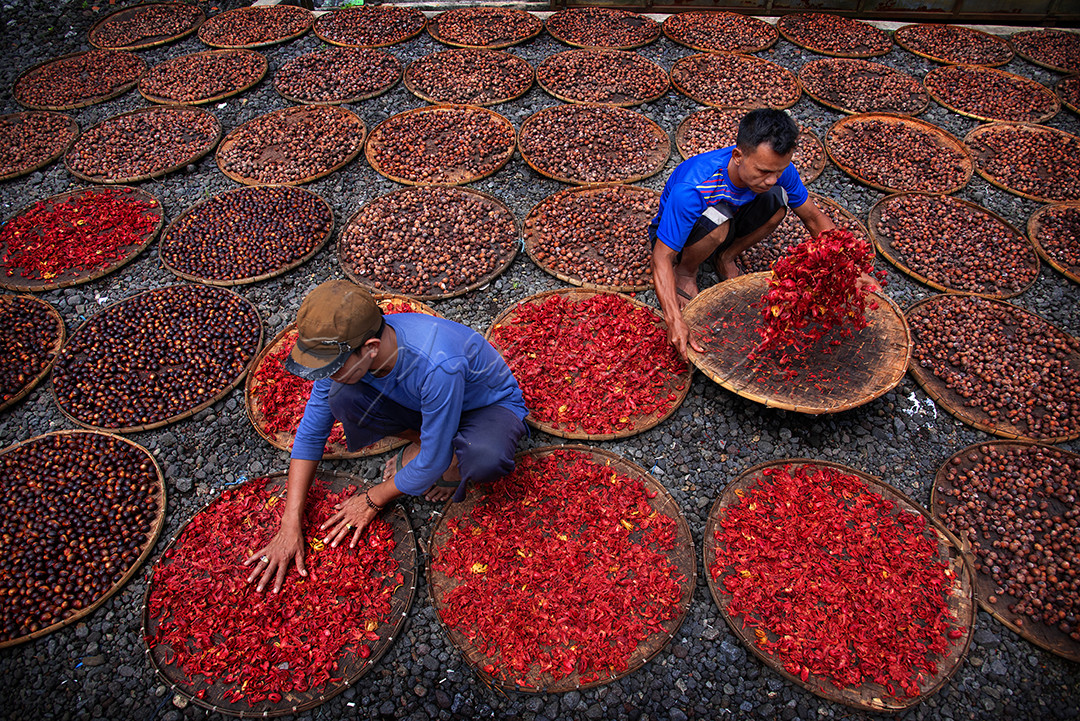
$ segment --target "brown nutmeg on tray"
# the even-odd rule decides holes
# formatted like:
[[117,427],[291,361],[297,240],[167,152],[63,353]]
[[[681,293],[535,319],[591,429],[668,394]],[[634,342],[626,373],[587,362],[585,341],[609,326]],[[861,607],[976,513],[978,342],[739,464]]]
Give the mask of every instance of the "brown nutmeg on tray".
[[258,82],[266,72],[268,64],[266,57],[251,50],[233,49],[199,52],[170,59],[155,66],[139,81],[139,92],[152,101],[171,104],[180,103],[202,104],[240,92]]

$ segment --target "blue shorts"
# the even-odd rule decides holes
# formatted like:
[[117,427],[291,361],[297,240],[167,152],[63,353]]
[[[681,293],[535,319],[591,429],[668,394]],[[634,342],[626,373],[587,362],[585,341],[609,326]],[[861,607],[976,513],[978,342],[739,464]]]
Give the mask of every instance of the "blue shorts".
[[[788,207],[788,199],[786,191],[780,185],[774,185],[771,189],[758,195],[748,203],[740,206],[733,206],[725,202],[720,202],[706,207],[691,229],[683,245],[683,249],[693,245],[701,240],[723,223],[730,221],[730,226],[727,237],[717,248],[717,252],[722,251],[736,239],[746,236],[765,225],[779,209]],[[653,248],[657,241],[656,226],[651,224],[648,231]]]

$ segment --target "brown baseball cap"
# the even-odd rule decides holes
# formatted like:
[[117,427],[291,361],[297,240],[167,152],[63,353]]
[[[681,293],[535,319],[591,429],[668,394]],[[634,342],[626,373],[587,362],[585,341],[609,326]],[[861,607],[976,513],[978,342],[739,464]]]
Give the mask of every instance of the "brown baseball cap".
[[285,367],[289,372],[309,380],[315,380],[329,376],[342,367],[351,353],[368,340],[379,334],[383,326],[382,313],[371,294],[365,289],[348,280],[340,279],[322,283],[307,295],[297,313],[296,322],[298,333],[296,344],[285,362]]

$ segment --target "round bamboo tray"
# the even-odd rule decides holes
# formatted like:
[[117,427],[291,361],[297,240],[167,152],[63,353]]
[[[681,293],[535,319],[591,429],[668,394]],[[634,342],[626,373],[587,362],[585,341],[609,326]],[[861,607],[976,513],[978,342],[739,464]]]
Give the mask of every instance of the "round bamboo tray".
[[9,143],[8,136],[18,132],[19,126],[23,125],[31,116],[52,115],[63,117],[67,123],[63,133],[65,137],[51,138],[60,142],[46,155],[31,160],[29,165],[4,172],[0,168],[0,182],[28,174],[47,166],[66,153],[75,141],[79,134],[79,127],[76,121],[66,116],[47,111],[29,111],[0,116],[0,144],[8,146],[1,149],[6,150],[15,143]]
[[[438,114],[445,114],[462,116],[469,112],[479,112],[488,115],[493,122],[508,129],[512,138],[514,126],[507,118],[491,110],[477,106],[445,104],[412,109],[392,116],[383,121],[373,129],[365,150],[365,157],[375,171],[393,181],[406,185],[430,185],[434,184],[461,185],[479,180],[498,172],[512,157],[515,148],[513,140],[505,147],[488,149],[479,159],[488,163],[481,171],[471,171],[464,165],[446,167],[438,176],[421,178],[406,178],[394,175],[385,169],[380,155],[391,149],[382,136],[395,124],[427,115],[433,117]],[[451,132],[423,138],[426,149],[438,148],[448,143],[460,145],[461,137]]]
[[1071,52],[1075,55],[1080,56],[1080,37],[1075,33],[1060,29],[1050,28],[1043,28],[1013,33],[1009,38],[1009,43],[1017,55],[1027,61],[1044,68],[1063,73],[1073,73],[1080,72],[1080,62],[1071,65],[1055,64],[1042,53],[1043,48],[1039,48],[1035,46],[1041,38],[1051,39],[1060,48]]
[[1054,91],[1063,106],[1074,113],[1080,114],[1080,75],[1072,75],[1063,78],[1054,85]]
[[[160,231],[164,223],[164,212],[160,202],[155,196],[143,190],[129,187],[117,187],[113,190],[132,196],[137,200],[149,203],[152,207],[148,212],[156,215],[158,219],[153,229],[142,236],[138,243],[123,248],[119,258],[106,266],[89,271],[68,271],[52,279],[46,280],[38,280],[27,278],[20,273],[21,269],[9,266],[6,268],[12,275],[0,276],[0,288],[17,291],[41,292],[69,287],[96,280],[125,266],[146,250]],[[89,187],[62,193],[28,204],[12,215],[8,222],[27,212],[40,202],[47,204],[50,209],[71,198],[101,192],[101,188]],[[0,259],[5,256],[7,248],[0,243]],[[39,229],[38,234],[44,236]]]
[[[1080,200],[1080,179],[1073,177],[1060,177],[1056,186],[1065,190],[1067,194],[1063,197],[1052,198],[1018,190],[1008,184],[1007,180],[984,170],[983,165],[995,155],[994,150],[978,151],[972,145],[986,135],[992,135],[998,131],[1013,130],[1032,135],[1044,135],[1059,141],[1068,148],[1068,153],[1075,157],[1080,153],[1080,137],[1050,127],[1028,123],[1004,122],[995,122],[989,124],[977,126],[965,136],[964,141],[974,159],[974,169],[990,184],[1026,199],[1050,203],[1056,202]],[[1026,150],[1021,150],[1023,156],[1016,155],[1006,160],[1009,168],[1019,165],[1032,165],[1031,154]],[[1041,180],[1048,179],[1046,175],[1054,169],[1040,167],[1036,169]]]
[[[327,11],[314,20],[314,33],[321,40],[334,46],[375,48],[386,47],[407,41],[420,35],[427,26],[427,17],[420,11],[414,8],[388,4],[341,8],[319,8]],[[383,31],[387,33],[387,37],[377,38],[345,37],[345,30],[371,31],[380,22],[384,22],[386,27],[375,28],[374,32]],[[342,24],[377,15],[384,16],[377,21],[373,20],[371,27],[355,28],[342,28]]]
[[[667,71],[655,63],[633,52],[616,50],[574,49],[550,55],[536,69],[537,82],[544,91],[563,102],[581,104],[595,103],[620,107],[631,107],[654,101],[666,94],[669,83]],[[577,88],[546,78],[547,74],[560,71],[556,64],[563,62],[573,63],[574,57],[584,57],[595,61],[598,65],[594,72],[576,72],[563,68],[560,80],[570,80],[571,84],[580,83],[586,86]],[[620,85],[621,76],[620,71],[624,65],[628,71],[644,76],[646,81],[660,85],[660,89],[647,95],[633,94],[633,90]],[[638,68],[631,68],[626,65],[635,62],[640,64]],[[587,92],[593,93],[591,97],[581,97]]]
[[[291,451],[295,436],[295,430],[272,432],[267,429],[267,422],[260,395],[260,370],[264,364],[270,362],[269,358],[279,353],[285,347],[291,348],[295,344],[296,325],[292,322],[276,336],[260,351],[245,382],[245,402],[248,418],[259,435],[274,447],[284,451]],[[328,441],[323,457],[324,460],[350,459],[374,456],[397,449],[408,443],[404,438],[388,437],[353,452],[349,452],[344,442]],[[442,317],[429,306],[404,296],[389,294],[379,294],[375,297],[381,308],[392,303],[404,303],[411,307],[411,311],[435,317]]]
[[[202,10],[197,7],[179,2],[152,2],[120,9],[113,12],[95,23],[88,32],[88,40],[92,46],[102,49],[132,51],[153,48],[185,38],[196,32],[206,18]],[[195,11],[188,26],[178,32],[145,36],[129,44],[116,46],[108,45],[106,41],[100,37],[106,27],[111,24],[118,24],[137,19],[139,15],[152,12],[157,9],[170,9],[180,16],[180,11]]]
[[[797,216],[792,212],[788,212],[778,228],[768,236],[739,255],[736,259],[736,263],[743,272],[771,272],[773,264],[786,253],[789,246],[794,246],[810,239],[811,233]],[[868,245],[872,245],[871,237],[865,225],[855,216],[837,202],[813,192],[808,192],[808,202],[812,202],[838,227],[849,231],[857,238],[865,241]]]
[[18,303],[36,304],[45,309],[56,325],[57,333],[43,355],[49,359],[33,377],[27,379],[21,388],[10,397],[5,400],[0,397],[0,412],[7,410],[22,401],[45,377],[51,370],[57,358],[65,340],[65,326],[62,316],[52,305],[45,301],[32,296],[14,296],[2,295],[0,299],[0,315],[6,315],[7,311],[3,306],[11,306],[14,313],[14,306]]
[[[656,41],[661,35],[660,24],[645,15],[618,8],[590,7],[574,7],[555,12],[547,18],[545,25],[549,33],[557,40],[572,47],[617,50],[631,50],[642,47]],[[575,14],[593,18],[584,24],[589,31],[600,27],[611,36],[612,42],[605,43],[591,42],[587,36],[577,32],[572,26],[564,26]],[[628,36],[618,40],[613,38],[620,32],[632,34],[638,28],[644,28],[641,39],[633,40]]]
[[[440,292],[420,293],[408,293],[399,288],[387,287],[378,279],[370,279],[355,272],[346,258],[347,249],[345,240],[370,204],[379,202],[388,197],[411,192],[416,188],[406,188],[391,192],[370,201],[349,220],[339,235],[338,252],[338,261],[344,273],[350,280],[375,292],[400,294],[419,301],[438,300],[460,296],[487,284],[506,271],[516,256],[521,234],[517,219],[506,205],[493,196],[467,187],[449,186],[418,186],[422,188],[446,188],[471,197],[487,206],[492,214],[496,214],[513,223],[515,241],[508,248],[505,255],[491,271],[473,282],[460,286],[452,286]],[[411,258],[398,257],[389,261],[397,264],[398,268],[404,272],[413,273],[416,267]],[[433,237],[421,236],[421,242],[435,242]],[[415,267],[409,268],[410,263]]]
[[[523,247],[531,259],[544,271],[565,282],[590,290],[613,292],[632,292],[646,290],[652,287],[651,274],[640,283],[632,284],[611,285],[582,273],[571,275],[558,270],[552,262],[539,258],[546,240],[551,233],[537,217],[546,205],[554,205],[553,214],[558,215],[558,205],[576,198],[591,198],[611,192],[626,197],[619,202],[633,202],[634,196],[650,201],[654,210],[634,213],[632,220],[641,224],[640,241],[646,264],[651,253],[647,227],[655,215],[661,193],[651,189],[626,184],[602,184],[574,188],[560,191],[538,203],[530,212],[523,225]],[[608,270],[624,267],[630,260],[588,242],[591,238],[580,238],[577,245],[571,246],[592,261],[606,264]]]
[[[1056,210],[1070,211],[1080,214],[1080,200],[1069,203],[1061,203],[1040,208],[1029,219],[1027,226],[1028,236],[1040,256],[1056,270],[1075,283],[1080,283],[1080,265],[1071,265],[1049,252],[1040,240],[1044,228],[1046,215]],[[1074,237],[1073,241],[1077,246],[1077,251],[1080,252],[1080,239]]]
[[222,154],[232,152],[234,148],[247,153],[249,158],[257,159],[278,158],[284,155],[279,142],[259,147],[252,147],[252,142],[243,136],[252,125],[272,116],[279,116],[287,118],[286,122],[290,125],[304,122],[308,117],[332,108],[335,114],[339,116],[340,122],[350,125],[358,136],[356,147],[341,160],[330,166],[323,166],[319,170],[301,178],[282,183],[272,183],[283,185],[297,185],[317,180],[327,176],[346,165],[357,157],[363,148],[366,134],[366,126],[360,118],[350,110],[334,106],[302,106],[284,108],[259,116],[232,130],[221,142],[216,151],[215,159],[219,169],[225,175],[236,182],[246,185],[258,185],[267,184],[260,178],[244,176],[226,169],[222,160]]
[[[684,160],[703,152],[734,145],[740,120],[747,111],[741,108],[706,108],[689,115],[680,122],[675,135],[677,149]],[[796,148],[792,160],[796,167],[804,184],[810,184],[820,176],[827,163],[826,153],[823,143],[816,134],[803,128],[799,134]],[[720,143],[707,143],[703,137],[695,135],[694,122],[707,122],[712,125],[703,131],[722,136]]]
[[262,323],[256,308],[251,302],[232,291],[205,285],[190,286],[181,285],[155,289],[142,292],[108,305],[81,325],[68,340],[57,359],[72,352],[75,341],[85,329],[107,317],[112,310],[144,295],[156,293],[165,293],[186,287],[199,288],[202,292],[228,294],[255,319],[259,326],[258,341],[251,350],[251,357],[239,374],[230,382],[210,398],[194,406],[162,419],[145,423],[133,424],[120,427],[102,427],[85,422],[75,417],[60,401],[55,389],[56,379],[55,372],[50,380],[50,388],[59,411],[72,422],[91,430],[122,434],[141,432],[162,427],[191,417],[221,400],[242,382],[245,375],[251,368],[264,337]]
[[[982,121],[1004,121],[1042,123],[1060,113],[1061,104],[1054,92],[1034,80],[1000,70],[976,65],[949,65],[931,70],[924,78],[925,89],[935,101],[944,107],[962,116]],[[1018,118],[1001,115],[995,116],[978,112],[974,109],[966,109],[953,100],[947,99],[934,87],[939,84],[948,88],[959,78],[953,77],[964,73],[982,74],[986,83],[996,80],[1013,83],[1013,91],[1027,93],[1042,100],[1048,107],[1047,111],[1032,117]]]
[[461,583],[432,568],[432,560],[448,541],[450,520],[465,519],[488,495],[485,489],[470,487],[464,502],[447,505],[447,510],[432,531],[426,572],[431,603],[449,639],[459,650],[476,675],[488,684],[529,693],[560,693],[605,685],[636,671],[658,655],[664,649],[683,623],[690,607],[697,573],[693,540],[687,523],[676,501],[663,486],[639,466],[615,454],[587,446],[569,444],[537,448],[517,454],[518,461],[527,456],[539,459],[555,454],[568,453],[641,482],[648,494],[655,494],[648,503],[654,512],[672,518],[677,525],[675,547],[666,553],[668,559],[682,576],[680,583],[682,592],[677,615],[641,641],[627,663],[628,669],[590,680],[583,680],[583,674],[575,671],[557,681],[550,673],[541,672],[536,661],[526,672],[527,685],[503,681],[487,670],[498,659],[486,655],[460,632],[443,621],[440,611],[447,608],[445,597]]
[[[450,103],[475,105],[485,107],[511,101],[524,95],[533,85],[535,73],[531,65],[524,59],[503,51],[483,49],[466,48],[441,51],[424,56],[412,62],[405,71],[404,82],[407,89],[419,98],[434,104]],[[455,57],[463,58],[463,65],[468,66],[467,57],[485,57],[516,66],[520,76],[527,76],[527,81],[512,85],[513,77],[506,78],[484,73],[482,69],[468,73],[467,80],[470,84],[467,100],[454,95],[463,89],[459,86],[451,86],[448,77],[435,77],[433,83],[426,85],[415,77],[423,70],[438,76],[439,65]],[[501,87],[499,83],[510,86],[503,92],[491,92],[491,87]]]
[[[441,43],[452,47],[467,48],[501,49],[524,42],[538,36],[545,26],[542,20],[524,10],[507,7],[462,7],[447,10],[431,18],[427,25],[427,30],[431,37]],[[469,23],[485,25],[493,19],[497,27],[500,22],[514,23],[518,25],[510,35],[492,35],[488,41],[483,43],[474,43],[456,33],[452,23]]]
[[[876,249],[894,266],[908,276],[937,290],[948,293],[968,293],[988,298],[1004,299],[1014,297],[1027,291],[1038,278],[1040,267],[1039,256],[1029,239],[1002,217],[976,204],[957,198],[937,194],[908,192],[890,195],[880,200],[871,208],[868,219],[868,229]],[[888,204],[911,195],[925,196],[929,198],[949,198],[949,202],[958,204],[976,216],[981,216],[981,223],[997,224],[1001,226],[1027,248],[1029,257],[1025,259],[1029,278],[1023,287],[1017,290],[975,292],[950,286],[943,280],[935,280],[911,268],[900,251],[894,246],[892,237],[879,232],[877,228],[883,212]],[[952,237],[948,240],[951,248],[959,258],[963,258],[963,253],[969,249],[957,246]],[[981,276],[990,277],[994,275],[996,268],[991,265],[978,269]],[[976,225],[978,219],[969,217],[968,225]]]
[[[914,379],[932,399],[952,415],[967,425],[997,436],[1014,440],[1028,440],[1044,443],[1060,443],[1080,438],[1080,429],[1057,436],[1036,438],[1028,435],[1026,430],[1004,420],[996,422],[981,410],[964,405],[964,399],[950,388],[939,378],[916,362],[912,362],[910,370]],[[928,297],[911,305],[905,312],[909,324],[914,325],[913,320],[920,312],[932,304],[953,302],[970,296],[970,294],[948,294]],[[988,299],[988,302],[1005,306],[1015,317],[1023,315],[1034,317],[1062,336],[1069,338],[1068,334],[1036,315],[1004,301]],[[1068,354],[1070,368],[1080,369],[1080,352],[1073,347]],[[919,342],[913,330],[913,346]]]
[[[1000,592],[990,573],[980,569],[974,573],[975,595],[979,605],[988,613],[1012,631],[1036,646],[1074,662],[1080,662],[1080,644],[1058,629],[1042,622],[1010,611],[1008,607],[1022,600]],[[955,499],[944,495],[944,490],[957,488],[947,477],[949,467],[959,471],[969,471],[991,451],[1004,451],[1010,449],[1037,448],[1043,453],[1061,458],[1078,458],[1077,454],[1058,448],[1025,441],[997,441],[974,444],[953,455],[938,470],[931,490],[930,507],[935,516],[944,525],[948,525],[944,515],[945,507],[957,504]],[[971,530],[976,541],[988,548],[996,541],[1007,542],[1011,539],[995,534],[987,535]],[[1062,515],[1070,509],[1054,498],[1047,515]],[[1019,515],[1027,514],[1027,507],[1021,502],[1014,505]],[[968,544],[965,531],[957,531],[966,548]],[[978,460],[970,460],[973,454]]]
[[[830,127],[826,134],[825,143],[826,150],[832,162],[852,178],[872,188],[888,193],[894,193],[909,190],[931,190],[948,194],[959,191],[968,183],[975,169],[975,163],[966,145],[952,135],[930,123],[913,117],[883,113],[868,113],[848,116],[839,120]],[[889,187],[873,181],[865,172],[865,168],[855,168],[838,160],[835,146],[846,141],[852,133],[851,126],[857,123],[869,122],[880,121],[887,125],[904,126],[911,130],[922,132],[938,149],[951,150],[962,155],[961,161],[963,178],[961,183],[938,189]]]
[[[365,48],[334,47],[320,50],[294,59],[283,65],[274,76],[274,89],[284,98],[293,102],[303,104],[320,104],[337,105],[357,102],[377,97],[391,90],[401,79],[403,71],[402,65],[396,57],[385,51]],[[288,93],[282,90],[282,80],[299,61],[330,56],[332,62],[317,75],[324,80],[331,80],[339,69],[333,66],[333,57],[346,58],[349,63],[366,69],[378,62],[375,58],[376,53],[382,56],[381,60],[387,60],[396,70],[391,80],[377,87],[359,92],[347,91],[329,100],[315,100]]]
[[[864,58],[885,55],[891,50],[892,42],[887,32],[862,21],[837,15],[813,12],[782,14],[777,23],[777,31],[787,40],[798,46],[819,54],[833,57]],[[850,45],[845,51],[831,50],[820,44],[815,44],[814,40],[826,34],[836,38],[841,37],[845,30],[852,35],[849,39]],[[812,27],[823,23],[833,27]],[[863,33],[864,38],[857,37],[859,32]],[[810,35],[800,37],[800,32]]]
[[[726,487],[711,509],[704,533],[703,552],[703,566],[711,595],[732,632],[763,662],[775,673],[823,698],[855,708],[879,712],[895,712],[914,706],[946,685],[962,664],[972,641],[976,618],[975,591],[973,573],[956,537],[936,518],[899,490],[875,477],[853,468],[825,461],[801,458],[792,458],[757,465],[745,471]],[[871,492],[894,504],[897,510],[917,514],[926,519],[928,528],[936,538],[940,559],[952,574],[953,584],[947,591],[949,607],[958,618],[957,628],[963,628],[963,638],[952,645],[947,656],[937,658],[939,671],[935,676],[922,679],[918,684],[921,695],[906,699],[888,698],[886,687],[870,681],[858,687],[837,688],[824,678],[811,673],[807,682],[785,670],[782,662],[758,646],[755,630],[759,628],[746,618],[739,622],[727,609],[732,596],[724,590],[721,579],[714,579],[710,569],[715,562],[717,546],[716,534],[720,528],[720,516],[724,510],[739,503],[742,495],[764,477],[764,469],[804,464],[830,468],[859,477]]]
[[[285,692],[278,703],[266,700],[250,706],[245,702],[231,703],[224,695],[231,688],[223,683],[207,684],[205,680],[192,681],[183,670],[174,664],[166,662],[167,655],[162,646],[144,647],[147,660],[159,677],[174,692],[200,707],[229,716],[244,718],[289,716],[314,708],[346,690],[370,671],[387,652],[402,630],[416,593],[418,559],[416,539],[407,514],[400,504],[396,502],[380,516],[394,529],[395,547],[392,556],[398,563],[403,580],[392,595],[389,619],[375,629],[380,639],[368,644],[370,654],[365,658],[350,649],[336,659],[338,666],[334,673],[340,677],[319,688],[301,692]],[[315,481],[327,484],[332,492],[339,492],[350,486],[362,488],[367,484],[360,478],[346,474],[319,470]],[[206,504],[172,539],[154,566],[154,572],[167,565],[182,534],[205,511],[219,502],[220,497]],[[159,623],[149,615],[149,600],[156,579],[151,575],[143,598],[142,631],[145,640],[155,632]],[[266,477],[252,480],[251,484],[264,483],[268,489],[278,489],[284,495],[287,479],[287,473],[278,473]],[[254,533],[271,529],[252,529]],[[337,553],[345,553],[346,549],[336,549]],[[291,576],[284,582],[294,583]]]
[[[257,49],[287,42],[305,35],[312,28],[314,17],[311,12],[301,7],[283,5],[239,7],[210,17],[198,28],[198,37],[205,44],[213,48],[224,49]],[[235,16],[247,15],[268,17],[274,14],[285,16],[290,15],[295,19],[303,21],[303,27],[293,32],[234,44],[230,44],[214,39],[213,35],[218,25]]]
[[[902,48],[915,55],[935,62],[948,64],[965,63],[986,66],[998,66],[1006,64],[1012,60],[1014,54],[1006,39],[972,28],[963,26],[926,23],[905,25],[893,32],[893,41]],[[933,50],[921,51],[915,48],[918,43],[914,40],[919,34],[925,32],[934,33],[940,31],[947,31],[956,39],[964,38],[970,41],[972,45],[982,43],[986,52],[980,63],[967,57],[946,57],[944,52],[935,53]]]
[[221,126],[216,117],[208,111],[190,106],[175,105],[163,106],[158,105],[131,111],[110,117],[84,132],[80,140],[84,139],[92,132],[106,124],[123,117],[143,114],[171,112],[176,113],[195,113],[210,117],[213,121],[215,130],[213,136],[207,136],[207,141],[202,147],[194,151],[180,162],[151,172],[129,177],[90,176],[72,168],[70,158],[76,148],[77,142],[66,152],[64,162],[68,172],[78,178],[88,182],[107,184],[124,184],[160,178],[196,162],[213,150],[221,137]]
[[[848,114],[872,112],[886,112],[907,115],[917,115],[925,111],[929,104],[930,98],[924,85],[919,79],[883,64],[861,59],[837,58],[825,58],[807,63],[798,72],[798,82],[802,91],[815,101],[829,108]],[[884,83],[887,76],[908,81],[911,88],[907,97],[892,96],[886,101],[875,103],[863,103],[864,98],[858,98],[858,102],[854,102],[855,98],[845,97],[846,84],[855,79],[866,80],[870,83]],[[813,72],[825,69],[822,76],[812,77]],[[845,68],[852,72],[847,77],[843,72]]]
[[[58,111],[80,109],[118,97],[126,93],[136,86],[140,77],[146,73],[148,66],[145,60],[128,52],[91,50],[68,54],[39,63],[20,74],[12,88],[12,94],[15,100],[25,107],[36,110],[51,110]],[[139,72],[132,78],[121,77],[112,79],[113,84],[107,91],[67,103],[34,104],[20,98],[20,85],[53,64],[63,64],[91,53],[109,53],[132,57],[138,60]],[[69,72],[76,70],[72,67]]]
[[[669,408],[661,412],[640,412],[634,407],[622,406],[630,423],[627,428],[609,433],[590,433],[577,429],[575,424],[547,422],[536,420],[531,412],[525,419],[532,427],[554,436],[575,440],[602,441],[631,437],[652,429],[675,413],[685,400],[689,392],[692,369],[688,366],[682,374],[670,374],[662,387],[656,390],[654,398],[673,395],[675,399]],[[515,323],[520,308],[526,305],[536,305],[544,302],[551,296],[558,295],[575,304],[598,295],[599,291],[572,288],[546,291],[528,297],[503,311],[495,318],[485,334],[485,338],[503,355],[503,349],[492,340],[492,333],[498,326]],[[633,307],[646,309],[654,316],[656,326],[666,330],[662,314],[656,309],[628,296],[617,294],[610,294],[620,297]],[[614,363],[639,353],[635,339],[627,337],[624,358],[611,358]],[[629,386],[635,382],[634,378],[623,376],[612,376],[611,384]],[[566,374],[577,373],[571,368],[562,369]],[[613,403],[604,407],[607,411],[613,407]],[[551,399],[553,404],[562,399]],[[610,372],[617,372],[617,367]]]
[[[250,284],[279,276],[307,262],[325,246],[331,236],[334,224],[333,211],[329,203],[312,191],[290,186],[249,186],[245,188],[228,190],[198,202],[173,219],[163,234],[158,247],[159,260],[167,270],[182,279],[205,284],[226,287]],[[309,250],[298,257],[292,258],[275,268],[253,276],[229,279],[221,279],[208,276],[182,272],[164,258],[166,250],[172,244],[181,244],[172,237],[177,224],[198,213],[206,205],[228,195],[263,188],[288,187],[298,193],[305,193],[318,200],[325,217],[325,231],[320,238]],[[290,209],[282,209],[282,216],[290,215],[296,211]],[[261,242],[264,248],[272,242],[263,238]]]
[[[204,51],[193,53],[168,60],[151,69],[149,73],[143,76],[140,80],[138,88],[140,95],[150,102],[171,105],[176,104],[191,105],[195,106],[213,103],[241,93],[258,84],[266,75],[268,68],[268,61],[265,56],[254,51],[239,49],[226,49]],[[245,55],[257,57],[260,68],[257,73],[243,80],[240,84],[212,95],[195,100],[184,101],[155,94],[147,89],[149,76],[156,70],[171,63],[175,64],[187,58],[225,58],[238,55]]]
[[141,546],[139,556],[127,569],[121,578],[90,604],[59,621],[29,634],[0,643],[0,649],[17,645],[39,638],[77,622],[95,611],[120,590],[134,575],[151,553],[160,535],[165,520],[166,494],[164,478],[161,469],[153,455],[144,447],[129,440],[112,434],[73,430],[64,430],[36,436],[13,444],[0,452],[0,457],[15,450],[53,437],[104,436],[119,444],[125,444],[141,453],[146,463],[152,465],[157,480],[154,498],[157,505],[157,513],[147,538]]
[[[527,165],[542,176],[572,185],[592,185],[600,183],[634,183],[657,174],[666,165],[671,149],[670,139],[665,131],[653,121],[631,110],[600,105],[579,104],[558,106],[537,111],[524,120],[518,133],[517,144],[522,158]],[[570,115],[591,113],[599,111],[608,115],[610,120],[615,123],[637,122],[644,126],[645,134],[636,139],[646,154],[646,170],[632,175],[633,171],[617,168],[607,178],[589,179],[560,174],[557,170],[543,168],[541,160],[532,156],[536,151],[529,135],[534,124],[545,115],[558,113]],[[593,138],[583,132],[579,138],[582,144],[588,144]]]
[[[748,109],[767,107],[778,109],[789,108],[797,103],[801,95],[801,88],[796,75],[778,64],[752,56],[735,53],[724,53],[714,52],[687,56],[676,61],[670,72],[671,82],[675,89],[700,104],[712,107],[742,107]],[[778,89],[775,99],[763,99],[755,88],[755,80],[766,87]],[[743,78],[751,84],[745,89],[737,84]],[[696,82],[701,87],[693,87]]]
[[[739,396],[766,406],[813,415],[843,412],[875,400],[897,386],[904,378],[911,353],[911,335],[903,314],[887,295],[872,293],[878,307],[867,309],[868,326],[844,339],[835,329],[803,352],[791,351],[792,367],[800,375],[793,381],[781,366],[759,367],[747,357],[761,342],[756,331],[762,312],[752,307],[767,290],[771,273],[754,273],[737,277],[704,290],[684,308],[683,313],[691,338],[702,344],[706,352],[700,353],[688,346],[689,360],[715,382]],[[711,324],[721,321],[728,324],[710,341],[708,331]],[[832,346],[830,340],[840,340],[840,345]]]
[[[662,23],[663,34],[671,41],[700,52],[732,51],[750,54],[770,48],[778,42],[779,34],[774,25],[749,15],[723,11],[686,11],[669,15]],[[754,41],[743,42],[740,32],[755,36]]]

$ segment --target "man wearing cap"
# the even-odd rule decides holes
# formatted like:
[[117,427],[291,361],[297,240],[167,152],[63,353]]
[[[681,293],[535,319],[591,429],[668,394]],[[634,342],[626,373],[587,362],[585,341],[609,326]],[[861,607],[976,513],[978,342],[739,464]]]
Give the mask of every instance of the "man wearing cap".
[[519,386],[502,357],[479,333],[458,323],[421,314],[405,313],[384,317],[369,292],[346,279],[322,283],[305,298],[297,314],[298,340],[285,365],[288,371],[315,382],[296,435],[289,468],[287,500],[279,531],[269,544],[246,560],[246,565],[256,564],[247,581],[259,578],[258,591],[264,590],[273,578],[273,591],[279,591],[291,561],[304,576],[302,517],[306,496],[335,419],[342,422],[349,449],[354,451],[391,434],[413,442],[387,463],[382,482],[344,501],[321,528],[327,529],[326,542],[335,547],[349,536],[354,547],[363,531],[387,503],[404,494],[425,496],[430,500],[463,499],[468,483],[488,483],[513,471],[516,444],[525,431],[523,420],[527,413]]
[[648,229],[653,244],[652,276],[668,330],[669,340],[684,359],[688,342],[699,353],[704,350],[689,338],[689,330],[682,316],[682,308],[698,293],[697,278],[700,265],[711,256],[722,281],[740,274],[734,258],[775,231],[790,207],[814,237],[836,226],[811,200],[792,161],[798,135],[798,126],[784,111],[769,109],[749,111],[739,123],[736,145],[695,155],[679,165],[665,184],[657,214]]

